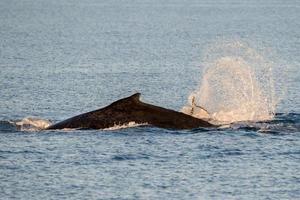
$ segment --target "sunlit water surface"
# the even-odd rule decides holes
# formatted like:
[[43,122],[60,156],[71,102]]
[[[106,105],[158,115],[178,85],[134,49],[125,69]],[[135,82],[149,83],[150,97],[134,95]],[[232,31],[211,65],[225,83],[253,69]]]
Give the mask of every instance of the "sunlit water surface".
[[[0,3],[0,199],[297,199],[300,195],[300,89],[299,57],[300,9],[299,1],[173,1],[61,1],[5,0]],[[178,130],[163,129],[147,126],[105,130],[73,130],[51,131],[39,130],[25,123],[34,121],[36,126],[43,127],[71,116],[102,107],[118,99],[132,94],[137,91],[142,93],[142,100],[179,111],[188,103],[189,94],[196,94],[196,103],[207,108],[215,119],[236,123],[210,129]],[[246,48],[222,49],[222,44],[245,44],[251,51],[241,52]],[[254,78],[257,71],[261,70],[259,78]],[[268,121],[254,122],[258,119]],[[249,120],[253,122],[236,122]]]

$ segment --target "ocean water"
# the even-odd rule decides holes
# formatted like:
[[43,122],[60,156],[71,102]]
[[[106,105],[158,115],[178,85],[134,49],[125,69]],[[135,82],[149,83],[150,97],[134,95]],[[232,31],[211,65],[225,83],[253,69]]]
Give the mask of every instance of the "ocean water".
[[[0,199],[300,199],[300,71],[300,4],[299,0],[209,1],[178,1],[146,1],[46,0],[1,0],[0,8]],[[151,126],[143,126],[106,130],[73,130],[45,131],[22,123],[33,117],[40,127],[85,112],[97,109],[136,92],[141,92],[143,101],[179,111],[188,103],[188,98],[195,90],[200,100],[205,98],[212,110],[215,104],[228,112],[221,112],[234,114],[233,123],[224,125],[218,128],[185,130],[162,129]],[[224,57],[234,63],[235,68],[244,67],[244,61],[248,63],[249,73],[261,75],[256,84],[250,84],[259,98],[252,98],[252,104],[266,96],[273,101],[262,101],[271,108],[271,118],[265,121],[256,120],[257,112],[263,108],[258,106],[253,115],[237,119],[237,114],[210,96],[199,94],[207,77],[205,70],[211,66],[207,61],[224,61]],[[250,51],[244,51],[245,48],[229,48],[223,44],[245,45]],[[273,83],[269,90],[262,90],[266,83]],[[234,105],[244,105],[244,98],[240,98]],[[264,67],[273,70],[266,76],[266,71],[258,71]],[[230,100],[238,94],[232,93]]]

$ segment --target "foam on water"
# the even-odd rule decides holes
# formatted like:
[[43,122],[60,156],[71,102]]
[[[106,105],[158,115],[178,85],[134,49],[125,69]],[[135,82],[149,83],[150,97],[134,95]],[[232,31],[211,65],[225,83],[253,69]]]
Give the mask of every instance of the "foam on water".
[[49,120],[45,119],[30,117],[26,117],[20,120],[17,120],[13,122],[10,123],[14,124],[17,128],[18,130],[25,131],[36,131],[44,129],[50,126],[51,124],[51,122]]
[[115,130],[119,129],[130,128],[140,126],[147,125],[147,123],[137,123],[133,121],[130,122],[126,124],[116,124],[113,126],[108,128],[102,129],[105,130]]
[[276,103],[272,71],[272,63],[266,59],[255,50],[246,44],[239,41],[229,42],[231,41],[222,41],[211,46],[206,53],[202,63],[203,69],[203,77],[200,85],[189,97],[189,104],[182,109],[183,112],[199,118],[208,118],[215,123],[219,124],[223,124],[241,121],[259,121],[270,120],[274,118]]

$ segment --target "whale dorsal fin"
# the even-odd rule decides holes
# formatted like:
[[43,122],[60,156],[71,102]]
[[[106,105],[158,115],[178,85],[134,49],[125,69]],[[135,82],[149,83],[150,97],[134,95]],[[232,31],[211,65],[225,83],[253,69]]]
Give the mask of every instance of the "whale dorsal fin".
[[131,103],[140,103],[140,99],[141,93],[136,93],[128,97],[124,98],[112,103],[111,105],[118,105],[122,104],[126,103],[125,104],[133,102]]
[[140,100],[141,93],[136,93],[134,94],[129,97],[128,98],[133,100],[137,102],[141,101]]

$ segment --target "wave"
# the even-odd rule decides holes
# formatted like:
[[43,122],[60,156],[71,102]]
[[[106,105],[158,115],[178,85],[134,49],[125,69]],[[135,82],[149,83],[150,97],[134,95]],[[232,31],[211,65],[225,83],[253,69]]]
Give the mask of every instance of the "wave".
[[278,134],[282,134],[295,133],[300,132],[300,114],[296,113],[276,113],[274,119],[266,121],[260,121],[254,122],[252,121],[238,122],[223,126],[224,129],[228,129],[227,128],[235,130],[252,131],[254,131],[259,133]]

